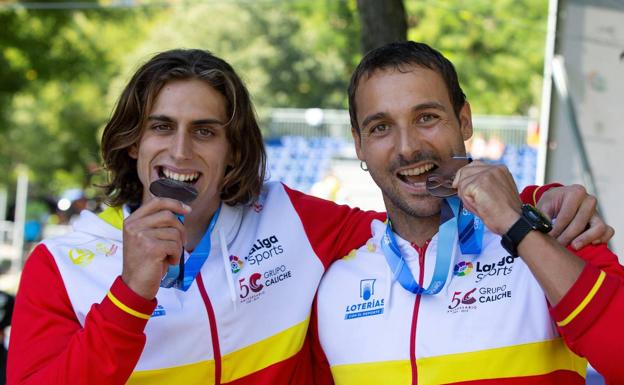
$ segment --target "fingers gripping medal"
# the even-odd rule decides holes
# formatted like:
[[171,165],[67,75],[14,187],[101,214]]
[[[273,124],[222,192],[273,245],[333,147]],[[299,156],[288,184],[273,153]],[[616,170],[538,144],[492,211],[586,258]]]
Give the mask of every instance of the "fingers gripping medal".
[[446,198],[457,194],[457,189],[453,188],[453,184],[455,176],[458,170],[472,162],[472,158],[468,157],[453,157],[440,165],[432,174],[427,177],[426,186],[427,191],[433,196],[442,198]]
[[[196,199],[198,194],[197,190],[193,187],[183,182],[164,178],[155,181],[150,184],[149,190],[154,196],[174,199],[188,205]],[[184,278],[184,252],[183,250],[180,260],[179,265],[175,266],[169,266],[167,273],[161,280],[161,287],[169,288],[174,286]],[[179,220],[184,223],[184,216],[178,216]]]
[[482,247],[483,229],[484,225],[480,218],[463,208],[463,206],[455,196],[458,190],[452,187],[453,183],[458,170],[472,162],[472,158],[468,157],[453,157],[442,164],[426,179],[426,187],[428,192],[433,196],[446,199],[449,205],[459,204],[459,211],[457,218],[458,238],[462,254],[480,254]]

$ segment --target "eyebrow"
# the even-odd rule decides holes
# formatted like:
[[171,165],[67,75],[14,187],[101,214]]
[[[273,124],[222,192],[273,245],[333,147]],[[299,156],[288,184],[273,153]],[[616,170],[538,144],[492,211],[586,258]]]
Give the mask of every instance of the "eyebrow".
[[441,110],[445,112],[446,112],[446,109],[444,105],[440,103],[436,102],[428,102],[420,104],[419,104],[413,107],[412,106],[412,111],[416,112],[417,111],[429,109],[434,109]]
[[364,127],[365,127],[371,122],[375,120],[381,119],[387,116],[387,114],[383,112],[379,112],[371,115],[368,115],[363,121],[361,126]]
[[[443,104],[436,102],[426,102],[413,106],[411,110],[414,112],[421,111],[419,110],[434,109],[441,110],[446,112],[446,108]],[[384,112],[378,112],[367,116],[363,121],[361,127],[365,127],[374,120],[381,119],[385,118],[388,115]]]
[[[224,122],[221,121],[217,119],[212,118],[209,118],[205,119],[200,119],[191,121],[192,125],[209,125],[213,124],[224,125]],[[150,115],[149,117],[148,115],[148,120],[152,120],[170,123],[175,123],[175,120],[165,115]]]

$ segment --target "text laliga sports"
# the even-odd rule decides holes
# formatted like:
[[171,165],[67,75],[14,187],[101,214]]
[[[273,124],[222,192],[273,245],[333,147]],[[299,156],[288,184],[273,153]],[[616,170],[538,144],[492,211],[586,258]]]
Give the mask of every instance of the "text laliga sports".
[[481,281],[481,280],[487,276],[491,276],[506,275],[510,274],[512,270],[512,265],[517,257],[509,255],[501,258],[498,262],[490,263],[486,263],[482,264],[481,262],[477,261],[476,271],[477,273],[477,282]]
[[284,251],[282,245],[279,244],[278,238],[274,235],[263,239],[257,239],[253,245],[251,250],[246,258],[250,265],[260,265],[262,261],[268,260],[275,256],[283,253]]

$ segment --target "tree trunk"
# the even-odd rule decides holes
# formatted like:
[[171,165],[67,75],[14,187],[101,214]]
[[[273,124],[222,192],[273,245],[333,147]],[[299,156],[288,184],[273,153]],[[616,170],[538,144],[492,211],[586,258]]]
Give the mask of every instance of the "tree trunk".
[[362,51],[364,54],[373,49],[391,42],[400,41],[405,41],[407,38],[407,19],[403,0],[357,0],[357,6],[360,19]]

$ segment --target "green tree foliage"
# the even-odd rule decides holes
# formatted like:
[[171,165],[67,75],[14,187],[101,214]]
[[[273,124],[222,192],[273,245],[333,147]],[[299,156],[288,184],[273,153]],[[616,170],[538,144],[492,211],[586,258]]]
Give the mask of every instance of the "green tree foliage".
[[527,114],[530,107],[537,106],[541,89],[546,25],[548,5],[546,0],[474,0],[470,1],[454,0],[406,0],[410,27],[408,39],[424,42],[438,49],[454,63],[460,76],[460,82],[471,103],[473,111],[480,114]]
[[[0,76],[3,85],[0,103],[0,166],[10,171],[18,164],[26,164],[32,172],[31,179],[34,193],[58,193],[69,186],[80,187],[89,185],[99,162],[98,147],[98,129],[104,124],[111,107],[106,101],[110,79],[119,72],[118,58],[137,43],[127,35],[139,36],[144,27],[133,20],[137,13],[147,16],[146,10],[96,9],[63,9],[43,10],[5,7],[0,9],[0,22],[8,26],[0,35],[1,46],[0,61],[3,66]],[[8,172],[0,174],[0,184],[11,184],[13,175]]]
[[[9,171],[21,162],[32,169],[31,188],[43,193],[57,193],[68,187],[86,187],[93,183],[93,171],[100,162],[98,145],[99,135],[122,88],[139,65],[157,52],[178,47],[197,47],[210,50],[232,63],[248,85],[261,117],[266,109],[273,107],[299,107],[346,108],[346,89],[350,75],[360,58],[360,24],[355,0],[232,1],[118,2],[138,7],[103,7],[98,4],[119,4],[115,1],[91,2],[35,2],[22,4],[58,4],[79,9],[25,9],[5,2],[0,5],[0,166]],[[409,29],[408,38],[426,42],[441,50],[456,64],[464,87],[476,112],[502,114],[523,113],[538,100],[545,32],[546,0],[472,0],[405,0]],[[0,184],[10,183],[11,172],[0,173]]]
[[354,2],[326,0],[317,2],[307,1],[286,2],[276,1],[244,2],[196,2],[169,9],[161,14],[157,26],[146,40],[127,59],[122,80],[126,80],[138,62],[144,61],[156,52],[177,47],[193,47],[207,49],[230,62],[244,79],[250,90],[257,107],[302,107],[345,108],[345,89],[351,71],[359,55],[357,15]]

